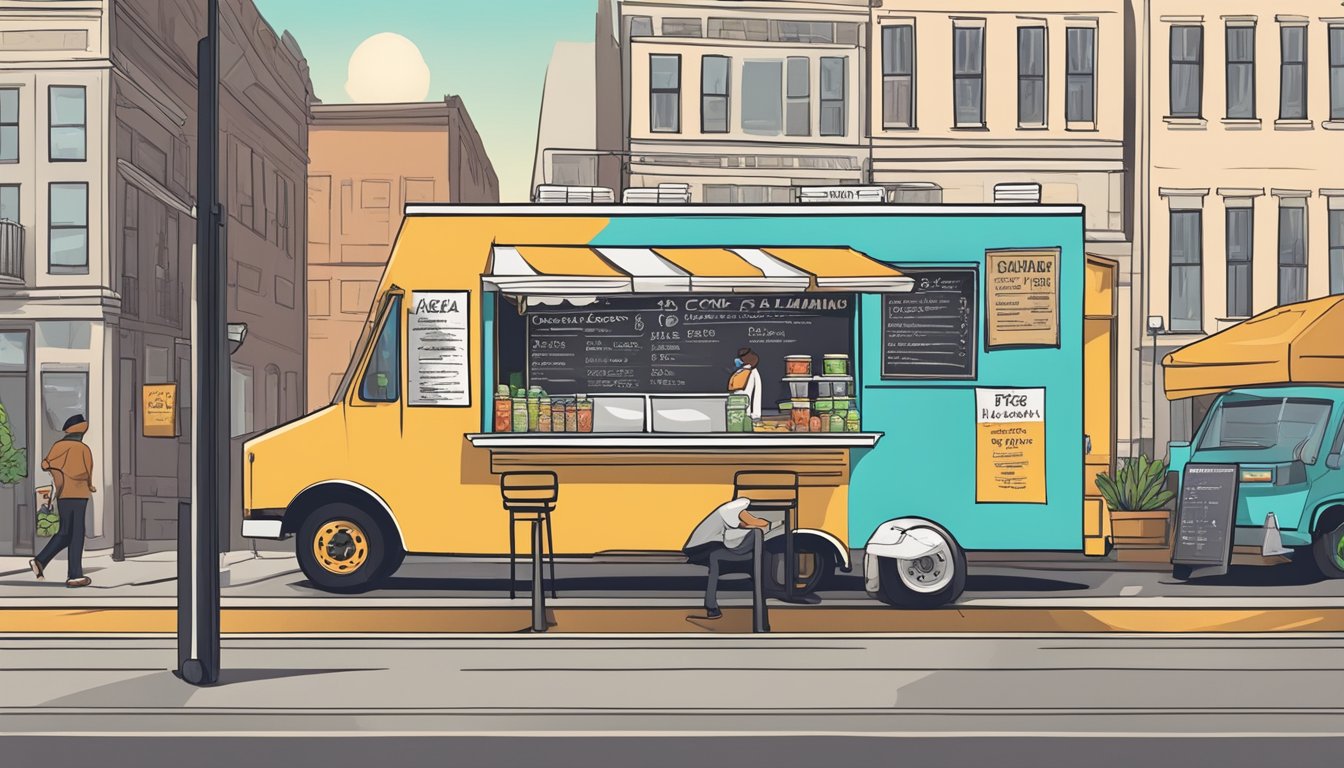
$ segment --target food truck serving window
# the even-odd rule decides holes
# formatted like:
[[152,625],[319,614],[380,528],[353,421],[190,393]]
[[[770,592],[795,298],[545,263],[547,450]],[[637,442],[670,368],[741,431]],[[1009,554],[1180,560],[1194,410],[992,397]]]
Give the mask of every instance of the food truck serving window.
[[766,404],[787,399],[790,393],[783,381],[786,355],[810,355],[820,364],[823,354],[852,354],[856,295],[843,293],[809,294],[628,296],[608,297],[529,307],[521,315],[512,299],[500,298],[497,381],[508,382],[511,374],[523,372],[529,385],[541,387],[550,393],[689,393],[722,392],[734,367],[734,359],[739,348],[750,347],[760,358],[759,367]]

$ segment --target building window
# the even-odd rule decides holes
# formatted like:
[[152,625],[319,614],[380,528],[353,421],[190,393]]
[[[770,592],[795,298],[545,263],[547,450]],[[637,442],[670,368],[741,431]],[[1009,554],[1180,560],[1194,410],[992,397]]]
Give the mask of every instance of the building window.
[[702,37],[702,27],[700,18],[663,18],[661,27],[662,35],[671,37]]
[[1202,100],[1202,26],[1172,26],[1170,33],[1170,117],[1201,118]]
[[744,61],[741,94],[741,127],[744,132],[756,135],[780,135],[782,127],[782,108],[781,99],[783,84],[783,62],[778,60],[770,61]]
[[1252,314],[1253,298],[1253,208],[1248,205],[1238,205],[1233,208],[1230,202],[1226,212],[1227,268],[1227,313],[1229,317],[1248,317]]
[[1202,210],[1172,210],[1170,214],[1170,321],[1172,331],[1201,331],[1202,325]]
[[272,428],[281,424],[281,378],[279,368],[274,365],[268,365],[266,369],[264,394],[265,398],[265,428]]
[[810,119],[810,60],[805,57],[791,57],[787,59],[786,81],[785,134],[791,136],[811,136]]
[[1329,31],[1329,39],[1330,113],[1330,120],[1344,120],[1344,26],[1330,26]]
[[895,25],[882,28],[883,84],[883,128],[911,128],[914,124],[914,86],[913,73],[914,51],[914,25]]
[[653,26],[651,16],[627,16],[628,31],[629,37],[648,37],[653,36]]
[[230,389],[230,429],[232,438],[250,434],[254,429],[253,396],[253,370],[251,366],[236,362],[231,362]]
[[1038,127],[1046,125],[1046,27],[1023,27],[1018,29],[1018,121],[1020,126]]
[[819,122],[820,136],[845,136],[847,132],[847,57],[821,57],[820,62],[820,117]]
[[730,58],[723,56],[703,56],[702,61],[702,80],[701,131],[705,133],[726,133],[729,129],[730,103],[729,89],[730,85]]
[[359,395],[361,400],[368,402],[395,402],[399,399],[400,326],[400,297],[393,297],[390,302],[360,385]]
[[19,160],[19,88],[0,88],[0,163],[13,163]]
[[49,158],[53,161],[82,161],[86,159],[86,89],[81,86],[50,86],[49,91],[50,128],[49,137]]
[[1096,29],[1091,27],[1078,27],[1066,29],[1066,122],[1095,123]]
[[41,375],[42,407],[43,416],[42,431],[42,445],[48,447],[64,435],[64,424],[71,416],[82,415],[91,423],[96,423],[94,415],[89,413],[88,406],[89,374],[85,371],[43,371]]
[[769,41],[769,25],[767,19],[737,18],[716,18],[712,17],[708,19],[707,36],[711,38],[750,41]]
[[49,272],[54,273],[76,273],[83,274],[88,272],[88,183],[50,183],[49,191]]
[[793,187],[783,186],[712,184],[706,184],[703,189],[704,202],[710,204],[764,204],[789,203],[794,201],[795,196]]
[[983,91],[984,77],[984,28],[978,27],[954,27],[954,77],[955,125],[962,127],[982,127],[984,123],[984,95]]
[[1307,296],[1306,223],[1305,199],[1301,198],[1280,199],[1278,244],[1279,287],[1278,303],[1282,305],[1306,300]]
[[1281,76],[1280,99],[1280,120],[1305,120],[1307,116],[1306,61],[1306,27],[1294,25],[1281,27]]
[[0,188],[0,221],[8,221],[21,224],[20,213],[20,184],[2,184]]
[[655,54],[650,56],[650,88],[651,94],[650,117],[652,132],[678,133],[681,129],[680,122],[680,82],[681,59],[680,55]]
[[1339,207],[1332,207],[1328,212],[1328,245],[1330,290],[1331,294],[1344,294],[1344,204]]
[[1226,68],[1227,94],[1227,117],[1231,119],[1254,119],[1256,115],[1255,104],[1255,27],[1248,25],[1226,27],[1226,38],[1227,60]]
[[774,22],[776,30],[772,38],[779,42],[831,44],[836,42],[835,24],[830,22],[788,21],[781,20]]

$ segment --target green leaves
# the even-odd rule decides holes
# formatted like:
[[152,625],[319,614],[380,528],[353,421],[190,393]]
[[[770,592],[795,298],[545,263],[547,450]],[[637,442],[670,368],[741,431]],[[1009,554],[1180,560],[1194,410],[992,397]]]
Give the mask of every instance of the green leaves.
[[39,511],[37,518],[37,532],[39,536],[46,537],[50,537],[56,535],[59,531],[60,527],[59,514],[49,507],[43,507],[43,511]]
[[1166,462],[1141,455],[1124,461],[1114,478],[1099,473],[1095,481],[1110,510],[1135,511],[1149,511],[1161,509],[1174,498],[1174,494],[1164,486],[1168,467]]
[[0,403],[0,484],[9,485],[15,484],[28,476],[28,460],[26,451],[15,446],[7,412]]

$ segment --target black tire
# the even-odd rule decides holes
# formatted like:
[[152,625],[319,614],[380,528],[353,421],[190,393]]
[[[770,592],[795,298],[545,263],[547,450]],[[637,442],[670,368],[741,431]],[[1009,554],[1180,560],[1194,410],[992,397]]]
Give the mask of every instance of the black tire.
[[[877,597],[885,603],[894,607],[916,609],[934,608],[955,602],[966,588],[966,555],[950,534],[934,525],[916,527],[926,527],[936,532],[945,540],[947,547],[944,555],[935,554],[928,557],[907,561],[891,558],[878,558],[879,582]],[[933,591],[920,591],[907,586],[902,577],[902,568],[920,573],[940,573],[939,566],[952,568],[944,586]]]
[[[1311,546],[1311,557],[1316,569],[1325,579],[1344,579],[1344,552],[1340,551],[1344,538],[1344,522],[1328,530],[1322,530],[1318,532]],[[1293,558],[1296,559],[1306,553],[1300,553]]]
[[[381,521],[358,507],[343,502],[325,504],[308,516],[300,526],[296,544],[296,554],[301,569],[311,584],[324,591],[338,593],[357,593],[373,588],[401,563],[404,555],[395,539],[390,536]],[[317,549],[325,553],[320,560]]]
[[[794,594],[798,596],[809,595],[816,591],[833,575],[835,568],[835,555],[823,545],[818,546],[800,541],[795,548],[795,560],[800,561],[799,575],[794,587]],[[768,582],[772,588],[781,592],[785,591],[785,583],[783,579],[785,558],[782,549],[778,552],[772,552],[769,559]]]

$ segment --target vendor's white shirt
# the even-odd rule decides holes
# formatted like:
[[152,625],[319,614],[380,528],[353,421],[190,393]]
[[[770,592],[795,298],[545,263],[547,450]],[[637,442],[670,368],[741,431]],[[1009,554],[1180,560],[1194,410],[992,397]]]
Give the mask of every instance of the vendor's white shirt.
[[685,545],[685,549],[690,549],[710,543],[721,543],[730,548],[738,546],[746,537],[748,532],[741,522],[740,513],[746,509],[749,503],[748,499],[735,499],[721,505],[708,515],[693,531]]
[[761,379],[758,370],[753,367],[749,367],[749,375],[745,387],[736,393],[745,394],[749,397],[749,415],[754,420],[759,420],[762,414],[761,393]]

